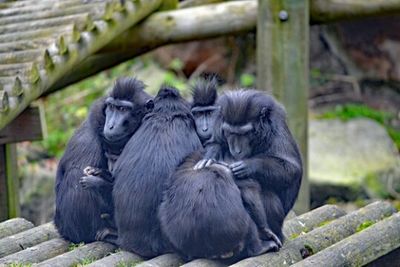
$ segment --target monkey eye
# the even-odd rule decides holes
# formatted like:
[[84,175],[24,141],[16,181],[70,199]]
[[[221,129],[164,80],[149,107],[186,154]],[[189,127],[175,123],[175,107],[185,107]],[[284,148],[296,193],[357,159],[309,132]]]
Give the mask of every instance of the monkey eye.
[[123,112],[127,110],[127,108],[123,106],[119,106],[117,107],[118,111]]

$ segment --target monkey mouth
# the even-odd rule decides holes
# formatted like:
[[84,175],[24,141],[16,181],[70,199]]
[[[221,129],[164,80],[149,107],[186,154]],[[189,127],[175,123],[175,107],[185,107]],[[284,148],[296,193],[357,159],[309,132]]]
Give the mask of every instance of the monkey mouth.
[[112,144],[116,144],[122,142],[123,142],[129,137],[126,135],[113,135],[109,136],[105,134],[104,137],[105,141]]

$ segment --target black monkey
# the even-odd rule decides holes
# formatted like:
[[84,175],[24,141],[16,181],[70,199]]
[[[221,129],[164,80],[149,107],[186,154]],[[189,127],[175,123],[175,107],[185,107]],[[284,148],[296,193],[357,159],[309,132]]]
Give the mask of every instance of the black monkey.
[[[163,232],[177,252],[187,261],[197,258],[227,259],[240,255],[246,244],[247,237],[252,235],[251,230],[258,231],[249,216],[243,204],[240,192],[234,181],[231,170],[223,164],[214,163],[204,169],[193,170],[193,166],[204,156],[200,151],[196,152],[189,156],[170,178],[167,188],[164,193],[164,198],[159,210],[159,218]],[[264,252],[259,243],[259,247],[254,246],[254,252],[245,254],[254,256]]]
[[[222,161],[227,162],[245,199],[250,198],[250,203],[255,205],[246,205],[256,222],[267,236],[271,236],[270,229],[279,238],[278,245],[283,239],[282,226],[284,218],[293,206],[298,194],[301,182],[302,172],[302,166],[301,157],[297,145],[292,136],[286,123],[286,115],[283,107],[270,95],[254,90],[240,90],[225,93],[219,100],[217,104],[221,106],[221,111],[223,119],[222,128],[214,133],[214,143],[207,147],[207,151],[213,151],[215,159],[220,153]],[[260,187],[262,202],[265,209],[265,215],[257,211],[261,210],[257,205],[258,200],[251,200],[254,196],[252,188],[243,192],[243,188],[252,187],[256,184],[252,180],[257,181]]]
[[[261,241],[256,226],[251,220],[242,202],[243,195],[235,183],[231,170],[225,164],[217,162],[210,162],[206,168],[193,169],[195,165],[204,156],[202,151],[197,151],[185,159],[185,161],[170,178],[164,194],[164,198],[159,211],[159,216],[162,230],[176,250],[187,260],[201,257],[233,260],[242,257],[258,255],[276,247],[275,243]],[[197,132],[203,143],[207,143],[212,137],[213,128],[221,126],[220,108],[215,105],[217,94],[216,90],[217,82],[215,78],[198,80],[194,87],[193,94],[192,112],[195,118]],[[261,199],[255,199],[256,196],[260,197],[260,192],[253,185],[254,201],[260,210],[265,214]]]
[[[193,90],[193,97],[192,112],[195,119],[197,132],[203,144],[207,144],[211,139],[214,126],[221,127],[221,120],[220,107],[216,105],[217,95],[217,80],[215,76],[212,76],[207,79],[202,79],[197,82]],[[258,181],[251,179],[247,179],[243,181],[238,180],[237,183],[242,193],[243,202],[250,213],[251,217],[256,224],[260,232],[262,238],[267,240],[272,238],[280,248],[282,244],[278,237],[270,230],[261,196],[262,192],[261,187]],[[194,166],[195,171],[213,163],[213,161],[204,160],[206,161],[198,161],[200,162]]]
[[175,170],[178,165],[191,153],[201,148],[201,143],[196,133],[193,117],[191,113],[189,104],[181,97],[176,89],[168,87],[163,87],[154,100],[154,106],[151,112],[145,115],[141,126],[126,145],[120,157],[117,161],[113,175],[115,179],[113,194],[115,206],[115,219],[118,231],[118,243],[123,249],[134,252],[146,258],[156,256],[169,250],[169,245],[163,237],[157,217],[157,212],[161,202],[166,180]]
[[[78,129],[70,140],[58,166],[56,180],[56,209],[54,221],[59,233],[66,239],[76,243],[81,242],[94,242],[97,233],[112,226],[111,220],[101,219],[106,215],[112,217],[113,209],[110,182],[95,177],[88,177],[88,184],[94,181],[95,189],[91,188],[85,189],[78,183],[84,173],[84,169],[88,166],[93,167],[85,170],[86,174],[97,174],[94,170],[101,170],[106,178],[111,178],[107,174],[109,168],[112,164],[112,156],[120,153],[123,147],[130,137],[138,128],[145,113],[145,104],[150,98],[143,90],[145,85],[139,80],[132,78],[120,78],[116,83],[108,98],[103,98],[95,102],[91,109],[88,117]],[[95,182],[101,180],[99,187]]]

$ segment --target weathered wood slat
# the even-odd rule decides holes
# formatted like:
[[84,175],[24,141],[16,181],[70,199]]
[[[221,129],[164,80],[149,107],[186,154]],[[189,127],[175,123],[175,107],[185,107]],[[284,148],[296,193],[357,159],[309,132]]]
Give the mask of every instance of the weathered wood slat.
[[26,264],[37,263],[54,257],[68,251],[69,246],[69,242],[59,238],[55,238],[44,242],[32,247],[27,248],[23,250],[0,259],[0,267],[4,264],[13,264],[11,263]]
[[[7,181],[6,172],[5,168],[0,168],[0,222],[9,218],[8,211],[8,198]],[[0,164],[5,167],[5,145],[0,145]],[[2,99],[0,99],[0,109],[1,111],[3,105],[2,103]],[[0,98],[2,92],[0,90]]]
[[[43,116],[43,112],[40,107],[28,107],[25,111],[18,116],[11,124],[7,125],[4,129],[0,130],[0,144],[14,143],[24,141],[31,141],[42,140],[44,131],[43,129],[44,123],[42,120]],[[0,234],[1,232],[1,226],[0,228]]]
[[384,255],[400,247],[400,212],[379,222],[360,232],[342,240],[339,242],[315,254],[296,264],[292,265],[294,267],[311,267],[320,265],[322,262],[324,267],[346,266],[351,267],[363,266]]
[[243,260],[233,265],[235,267],[244,267],[289,266],[302,260],[304,255],[312,252],[316,253],[349,236],[355,233],[359,225],[366,221],[377,221],[396,212],[394,208],[390,203],[378,201],[356,211],[339,218],[326,225],[317,228],[308,233],[300,236],[293,240],[286,242],[281,250],[277,253],[269,253]]
[[38,74],[35,79],[31,79],[31,87],[29,91],[25,92],[24,97],[16,106],[10,106],[8,113],[0,112],[0,128],[4,127],[32,101],[37,98],[42,94],[58,80],[66,75],[70,71],[76,68],[76,65],[89,56],[93,54],[117,36],[140,21],[160,7],[162,2],[161,0],[149,0],[145,1],[126,1],[123,10],[114,5],[107,9],[107,18],[101,21],[96,21],[96,29],[89,32],[84,32],[80,34],[77,32],[73,36],[78,38],[72,38],[75,42],[71,44],[67,44],[68,48],[75,47],[75,53],[65,53],[59,62],[52,57],[53,62],[58,62],[53,64],[53,68],[47,68],[39,67]]
[[34,50],[16,51],[10,52],[0,53],[0,62],[3,64],[7,64],[22,63],[31,62],[37,59],[39,59],[43,52],[41,49],[36,49]]
[[320,226],[340,217],[344,216],[346,213],[345,211],[337,206],[333,205],[325,205],[311,211],[289,220],[285,221],[284,225],[283,230],[285,236],[290,239],[294,235],[298,235],[304,232],[308,232]]
[[56,26],[72,24],[74,23],[79,24],[83,24],[85,21],[88,13],[83,13],[81,14],[77,14],[52,18],[43,19],[39,20],[32,21],[22,22],[11,24],[4,25],[0,26],[0,34],[4,34],[16,32],[22,29],[26,31],[31,30],[36,30],[44,28],[52,27]]
[[135,254],[129,252],[123,251],[121,251],[96,261],[86,266],[91,267],[103,267],[122,266],[136,266],[136,264],[142,261],[141,257]]
[[34,227],[34,225],[30,222],[22,218],[14,218],[1,223],[0,224],[0,239],[12,235],[25,231]]
[[[82,5],[82,0],[73,0],[69,1],[39,1],[35,3],[21,7],[11,7],[4,9],[0,9],[0,17],[14,16],[18,16],[24,14],[37,13],[44,12],[50,10],[61,10],[67,7]],[[90,0],[90,3],[99,3],[110,2],[113,0]]]
[[59,36],[64,33],[71,32],[73,28],[73,27],[72,23],[71,25],[62,26],[50,27],[37,30],[22,31],[0,35],[0,44],[3,43],[7,43],[16,41],[27,40],[34,38],[46,37],[47,38],[54,38]]
[[70,7],[60,10],[55,9],[44,11],[39,13],[35,13],[23,14],[16,16],[4,17],[0,17],[0,25],[4,25],[24,22],[29,21],[39,20],[48,18],[61,17],[59,16],[73,15],[85,13],[95,14],[99,14],[99,15],[103,12],[105,3],[96,4],[92,4],[88,3],[88,4],[79,5]]
[[[32,63],[18,63],[14,64],[0,64],[0,77],[9,76],[19,75],[23,75],[28,74],[31,67],[32,67]],[[1,47],[0,49],[1,51]]]
[[48,223],[42,225],[20,233],[0,239],[0,258],[17,252],[51,239],[52,239],[60,236],[55,228],[53,223]]
[[79,264],[86,263],[89,261],[94,261],[104,257],[108,254],[114,251],[116,248],[114,245],[102,242],[95,242],[78,247],[71,251],[42,262],[36,265],[42,267],[64,267],[71,266]]
[[135,265],[135,267],[174,267],[181,266],[183,263],[182,259],[177,255],[175,254],[165,254],[160,256],[159,256],[144,262]]

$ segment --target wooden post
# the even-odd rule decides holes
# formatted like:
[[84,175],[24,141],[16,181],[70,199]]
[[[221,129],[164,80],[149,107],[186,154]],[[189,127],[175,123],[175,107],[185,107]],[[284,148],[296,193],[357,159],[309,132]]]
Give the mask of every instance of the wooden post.
[[302,154],[304,171],[303,180],[298,199],[295,208],[295,212],[302,213],[309,210],[309,190],[307,166],[308,161],[307,144],[307,133],[308,115],[307,102],[308,96],[309,40],[309,0],[259,0],[257,28],[257,85],[259,89],[266,90],[271,90],[274,95],[285,107],[287,111],[289,127],[299,145]]
[[41,140],[43,136],[44,128],[43,110],[41,106],[37,107],[29,107],[10,124],[0,131],[0,221],[19,216],[20,211],[19,198],[19,179],[17,169],[17,162],[16,145],[15,143],[23,141],[28,141]]

